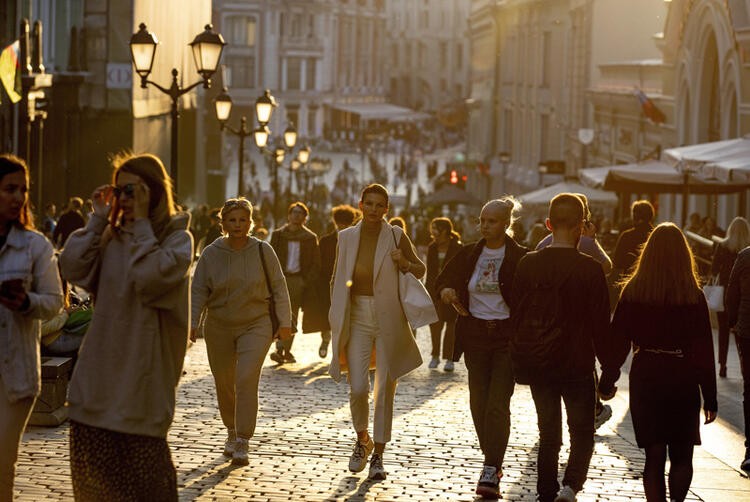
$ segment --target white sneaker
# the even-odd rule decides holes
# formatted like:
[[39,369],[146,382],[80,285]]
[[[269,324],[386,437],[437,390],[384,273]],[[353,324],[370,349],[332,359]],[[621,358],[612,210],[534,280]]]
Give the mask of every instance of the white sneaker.
[[436,357],[432,357],[429,364],[428,363],[428,368],[433,369],[437,368],[439,364],[440,360],[440,359]]
[[225,439],[224,446],[223,455],[227,457],[232,457],[235,450],[236,439],[236,435],[234,431],[228,431],[226,441]]
[[559,491],[557,496],[554,500],[554,502],[576,502],[576,493],[571,487],[567,486],[563,486]]
[[368,476],[368,479],[373,480],[385,480],[387,473],[383,466],[382,459],[382,455],[377,453],[372,455]]
[[455,367],[454,366],[454,362],[451,360],[449,360],[445,362],[444,369],[445,372],[453,372]]
[[358,440],[356,441],[354,449],[349,461],[349,470],[352,472],[361,472],[366,466],[368,457],[375,447],[372,438],[368,438],[368,442],[363,443]]
[[249,446],[248,443],[248,439],[242,438],[237,438],[235,445],[234,451],[232,455],[232,464],[237,465],[248,465],[248,450]]
[[595,430],[597,429],[606,422],[612,417],[612,410],[611,406],[604,404],[599,412],[595,417]]

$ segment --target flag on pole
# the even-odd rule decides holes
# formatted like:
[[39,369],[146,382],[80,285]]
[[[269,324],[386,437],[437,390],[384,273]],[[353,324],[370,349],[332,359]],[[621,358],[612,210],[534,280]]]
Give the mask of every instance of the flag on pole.
[[4,48],[0,55],[0,80],[12,103],[18,103],[21,99],[20,91],[21,87],[19,59],[20,61],[20,47],[19,40]]
[[648,119],[657,124],[661,124],[666,121],[666,117],[664,114],[643,91],[636,87],[634,93],[641,105],[643,113],[645,114]]

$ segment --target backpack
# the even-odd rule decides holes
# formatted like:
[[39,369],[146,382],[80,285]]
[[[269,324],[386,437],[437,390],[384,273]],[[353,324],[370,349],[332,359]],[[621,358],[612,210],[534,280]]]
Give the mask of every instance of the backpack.
[[536,274],[531,288],[520,297],[511,315],[514,319],[510,345],[512,366],[516,383],[525,385],[553,377],[565,355],[568,338],[565,327],[565,307],[561,287],[573,275],[574,266],[564,278],[555,283],[548,279],[541,278],[542,274]]

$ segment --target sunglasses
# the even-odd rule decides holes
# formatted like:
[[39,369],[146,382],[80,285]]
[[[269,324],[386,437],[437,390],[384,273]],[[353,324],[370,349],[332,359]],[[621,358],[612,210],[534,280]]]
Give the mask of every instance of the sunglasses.
[[119,198],[122,193],[129,198],[133,198],[135,189],[135,184],[127,184],[122,186],[115,185],[112,190],[113,193],[116,198]]

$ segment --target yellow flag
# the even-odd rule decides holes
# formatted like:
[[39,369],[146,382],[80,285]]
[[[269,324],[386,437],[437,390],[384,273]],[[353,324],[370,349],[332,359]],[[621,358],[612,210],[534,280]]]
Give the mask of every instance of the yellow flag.
[[17,91],[20,87],[20,73],[19,69],[20,47],[19,42],[16,41],[2,50],[0,54],[0,80],[12,103],[16,103],[21,100],[21,96]]

